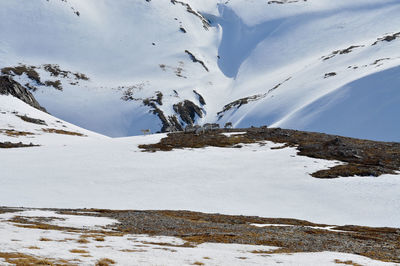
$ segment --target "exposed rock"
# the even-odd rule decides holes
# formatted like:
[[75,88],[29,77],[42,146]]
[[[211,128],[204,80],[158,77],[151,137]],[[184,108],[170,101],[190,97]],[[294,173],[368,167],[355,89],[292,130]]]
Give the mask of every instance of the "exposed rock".
[[336,76],[338,74],[334,72],[329,72],[331,73],[327,73],[324,75],[324,79],[326,79],[330,77]]
[[176,0],[171,0],[171,3],[175,5],[177,3],[182,5],[182,6],[186,7],[187,12],[188,12],[194,15],[200,19],[203,24],[203,28],[206,30],[208,30],[210,26],[210,22],[200,13],[194,10],[193,9],[189,4]]
[[225,129],[229,129],[233,127],[232,122],[228,122],[226,123],[225,123],[224,127]]
[[397,33],[390,35],[385,36],[381,38],[378,38],[377,41],[372,44],[372,46],[376,45],[380,42],[390,42],[396,40],[398,38],[400,38],[400,32],[397,32]]
[[19,117],[24,121],[30,123],[32,123],[40,125],[45,125],[47,126],[46,122],[43,120],[29,117],[25,115],[23,116],[18,115],[18,117]]
[[206,66],[204,62],[196,58],[194,54],[187,50],[185,50],[185,54],[186,52],[190,57],[190,58],[194,63],[198,63],[201,64],[204,69],[208,72],[209,72],[209,70],[207,66]]
[[41,85],[43,84],[37,71],[36,72],[36,67],[34,66],[18,65],[20,66],[12,67],[1,68],[1,73],[9,76],[13,76],[15,75],[20,76],[24,74],[25,74],[29,77],[28,78],[34,81],[39,85]]
[[194,95],[195,93],[198,98],[200,104],[202,105],[206,105],[206,103],[202,95],[195,90],[194,91],[193,89]]
[[355,46],[351,46],[345,49],[333,51],[330,55],[322,57],[323,61],[328,60],[336,56],[337,55],[347,54],[352,52],[354,49],[364,47],[364,45],[357,45]]
[[167,118],[161,109],[159,109],[157,105],[155,100],[149,100],[147,99],[143,101],[144,105],[148,106],[151,108],[151,112],[156,115],[157,115],[160,120],[162,124],[161,132],[170,132],[181,131],[184,129],[183,128],[175,116],[170,116]]
[[76,82],[68,82],[72,85],[78,85],[80,80],[88,81],[89,79],[85,74],[78,72],[74,73],[70,71],[62,70],[59,65],[53,64],[46,64],[39,66],[32,66],[20,64],[20,65],[12,67],[6,67],[1,69],[1,73],[12,77],[15,76],[20,76],[25,74],[33,83],[33,84],[29,82],[25,84],[25,87],[35,92],[38,88],[35,86],[43,86],[52,87],[58,90],[63,90],[61,80],[52,80],[42,81],[40,76],[37,70],[43,70],[49,73],[53,77],[60,77],[64,79],[68,78],[76,80]]
[[301,1],[306,2],[308,1],[306,0],[271,0],[273,1],[268,1],[268,4],[281,4],[296,3]]
[[55,80],[57,81],[46,81],[45,84],[47,87],[52,87],[58,90],[62,91],[63,89],[62,84],[61,86],[61,81],[59,80]]
[[45,108],[44,108],[39,104],[31,93],[19,83],[15,81],[9,76],[0,76],[0,94],[7,95],[11,95],[19,99],[35,108],[46,112]]
[[192,102],[188,100],[183,101],[185,102],[181,102],[172,106],[174,110],[186,124],[194,124],[195,122],[196,115],[200,117],[201,118],[203,117],[203,113],[201,108]]
[[10,149],[11,148],[16,148],[33,147],[38,146],[40,145],[35,145],[31,143],[29,144],[24,144],[21,142],[17,143],[7,142],[0,142],[0,148]]
[[217,113],[217,115],[220,117],[217,119],[221,119],[223,117],[224,113],[232,109],[233,108],[239,109],[241,106],[249,103],[253,101],[256,101],[262,98],[266,97],[267,94],[257,94],[259,95],[255,95],[239,99],[232,102],[224,106],[223,110]]

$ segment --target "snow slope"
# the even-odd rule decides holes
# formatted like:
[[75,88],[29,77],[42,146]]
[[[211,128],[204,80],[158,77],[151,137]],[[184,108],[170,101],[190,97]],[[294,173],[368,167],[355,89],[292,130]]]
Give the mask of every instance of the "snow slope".
[[[132,1],[80,0],[34,0],[27,2],[6,0],[0,2],[1,32],[6,38],[0,39],[0,68],[23,64],[35,67],[43,82],[60,80],[63,91],[33,81],[25,75],[13,77],[19,82],[38,88],[33,95],[52,114],[76,125],[111,136],[127,136],[140,134],[140,129],[150,128],[153,132],[160,130],[164,123],[152,112],[159,109],[167,120],[175,116],[182,126],[187,123],[174,106],[186,100],[192,101],[202,112],[193,116],[194,123],[217,122],[223,124],[229,121],[238,127],[264,124],[319,131],[380,140],[399,141],[399,123],[394,113],[399,113],[398,79],[388,77],[400,63],[399,41],[400,3],[396,0],[336,0],[282,1],[282,5],[273,1],[233,0]],[[85,74],[90,80],[77,80],[72,77],[53,76],[44,69],[44,64],[58,64],[61,69]],[[336,102],[336,96],[345,94],[349,96],[348,101]],[[376,125],[373,131],[367,132],[368,125]],[[204,98],[206,105],[201,103],[198,93]],[[160,92],[163,100],[156,101]],[[350,112],[356,105],[358,112]],[[342,114],[336,118],[330,114]],[[385,84],[380,79],[387,79]]]
[[[203,149],[190,149],[151,153],[144,152],[138,148],[139,144],[158,142],[165,134],[159,134],[113,139],[87,132],[87,137],[53,134],[12,137],[0,136],[1,141],[5,138],[13,142],[34,143],[42,146],[17,149],[0,149],[0,159],[3,166],[0,181],[0,205],[12,206],[70,208],[91,207],[115,209],[162,209],[187,210],[273,217],[289,217],[330,224],[357,224],[375,226],[400,226],[400,200],[398,192],[400,188],[400,180],[398,176],[386,175],[376,178],[366,177],[342,178],[334,180],[322,180],[311,177],[310,173],[336,165],[340,162],[322,160],[299,156],[295,148],[270,149],[281,145],[268,142],[263,146],[256,144],[246,145],[240,149],[210,147]],[[26,131],[36,133],[36,124]],[[3,100],[8,98],[2,95]]]
[[[0,95],[0,142],[7,142],[16,143],[21,142],[25,144],[31,143],[35,145],[51,145],[55,147],[61,147],[67,143],[73,142],[80,143],[86,143],[96,139],[101,140],[108,139],[108,137],[86,130],[56,118],[32,107],[12,96]],[[26,121],[21,118],[25,117],[40,120],[39,124]],[[5,149],[5,155],[7,152]]]

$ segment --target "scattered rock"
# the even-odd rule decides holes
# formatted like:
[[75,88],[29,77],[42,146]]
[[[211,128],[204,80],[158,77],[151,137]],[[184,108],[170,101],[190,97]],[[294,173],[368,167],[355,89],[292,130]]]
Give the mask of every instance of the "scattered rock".
[[387,35],[381,38],[378,38],[377,41],[372,44],[372,46],[376,45],[380,42],[390,42],[396,40],[398,38],[400,38],[400,32],[396,32],[398,33],[395,33],[391,35]]

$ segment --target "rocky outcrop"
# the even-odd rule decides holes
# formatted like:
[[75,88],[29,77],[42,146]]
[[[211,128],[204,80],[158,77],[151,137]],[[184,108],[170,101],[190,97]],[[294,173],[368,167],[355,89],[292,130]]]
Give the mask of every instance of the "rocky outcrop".
[[192,102],[188,100],[184,101],[174,105],[173,106],[174,111],[180,116],[181,120],[187,124],[193,124],[195,123],[196,115],[200,117],[201,118],[203,117],[203,113],[201,108]]
[[158,102],[157,100],[161,101],[161,97],[157,97],[157,99],[147,99],[143,101],[143,104],[151,108],[150,112],[157,116],[160,120],[162,124],[161,132],[172,132],[181,131],[184,129],[183,128],[177,119],[176,116],[172,116],[166,117],[163,111],[158,107],[156,103]]
[[0,95],[11,95],[19,99],[33,107],[42,111],[46,111],[36,100],[32,94],[24,87],[19,83],[15,81],[9,76],[0,76]]
[[189,55],[190,59],[195,63],[199,63],[208,73],[209,71],[209,69],[208,68],[202,60],[200,60],[197,58],[196,57],[193,53],[187,50],[185,50],[185,53]]
[[23,144],[22,142],[15,143],[9,142],[0,142],[0,149],[6,149],[17,148],[34,147],[38,146],[40,145],[35,145],[31,143],[27,144]]

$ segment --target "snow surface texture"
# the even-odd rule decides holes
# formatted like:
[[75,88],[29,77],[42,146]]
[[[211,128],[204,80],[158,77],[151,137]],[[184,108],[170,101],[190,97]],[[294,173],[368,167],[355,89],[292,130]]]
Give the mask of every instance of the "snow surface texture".
[[[22,102],[10,96],[1,96],[0,128],[16,128],[36,134],[16,137],[0,134],[0,141],[32,143],[42,146],[17,149],[0,149],[0,160],[3,164],[0,181],[0,205],[11,206],[69,208],[91,207],[115,209],[163,209],[186,210],[231,214],[254,215],[269,217],[286,217],[303,219],[326,224],[350,224],[400,227],[400,176],[385,175],[378,178],[364,177],[342,178],[334,180],[322,180],[311,177],[310,173],[336,165],[340,162],[322,160],[299,156],[295,148],[270,149],[282,145],[269,142],[264,146],[257,144],[245,145],[240,149],[210,147],[203,149],[188,149],[152,153],[144,152],[138,148],[139,144],[157,143],[166,134],[158,134],[115,139],[104,137],[72,126],[62,121],[56,123],[51,116],[34,109]],[[35,118],[46,120],[53,127],[60,123],[68,126],[67,130],[82,132],[87,136],[73,136],[50,133],[41,133],[39,125],[25,122],[13,114],[16,110],[20,113],[28,113]]]
[[[237,127],[269,125],[312,130],[380,140],[399,141],[400,118],[394,114],[400,113],[399,88],[400,35],[391,41],[383,39],[398,32],[400,21],[400,2],[396,0],[313,0],[270,4],[266,1],[240,0],[183,0],[179,2],[164,1],[122,0],[117,2],[109,0],[67,0],[44,0],[20,1],[5,0],[0,2],[0,30],[6,38],[0,39],[0,68],[21,63],[29,65],[58,64],[63,69],[86,74],[90,79],[76,84],[67,78],[51,76],[41,68],[37,70],[44,80],[61,80],[63,92],[27,80],[27,76],[15,77],[23,84],[29,83],[39,88],[34,96],[53,115],[82,127],[111,136],[139,135],[141,129],[161,130],[161,122],[143,103],[144,99],[155,97],[158,91],[163,94],[162,104],[156,105],[167,117],[176,114],[172,107],[179,102],[190,100],[203,109],[203,117],[195,117],[196,123],[215,122],[231,122]],[[234,101],[253,96],[257,99],[236,105],[222,113],[224,106]],[[201,94],[207,104],[202,106],[193,90]],[[211,27],[206,27],[200,13],[211,22]],[[194,62],[185,49],[205,64]],[[133,96],[127,101],[120,100],[127,94]],[[188,3],[193,12],[188,12]]]
[[[0,250],[4,253],[11,253],[16,252],[49,259],[62,259],[84,265],[94,265],[100,258],[107,258],[113,260],[119,265],[192,265],[196,262],[208,265],[273,265],[277,264],[290,265],[337,265],[334,260],[346,261],[350,260],[361,265],[394,265],[396,264],[377,261],[365,257],[343,253],[331,252],[283,254],[272,254],[268,255],[251,253],[254,251],[273,251],[277,247],[230,244],[222,244],[204,243],[192,248],[176,246],[185,243],[181,239],[170,237],[139,235],[107,236],[100,242],[86,234],[87,243],[78,243],[82,235],[78,232],[72,232],[52,230],[31,229],[17,226],[8,220],[16,216],[27,218],[56,218],[58,224],[60,219],[64,219],[63,225],[81,229],[83,225],[98,229],[102,229],[105,225],[113,223],[115,220],[98,217],[94,217],[70,215],[62,215],[49,211],[20,211],[22,212],[0,214]],[[74,250],[84,250],[87,253],[77,254],[69,251]],[[0,259],[2,265],[4,260]],[[39,241],[44,239],[47,241]]]
[[[91,139],[108,139],[108,137],[86,130],[56,118],[48,114],[38,110],[30,106],[16,98],[9,96],[0,95],[0,142],[4,142],[8,141],[13,143],[20,142],[27,144],[31,143],[35,145],[51,145],[55,147],[63,146],[66,142],[75,141],[79,143],[83,143],[90,142]],[[81,134],[81,136],[52,133],[45,130],[62,130],[68,133],[69,132]],[[41,120],[42,125],[25,121],[20,117],[25,117]],[[8,134],[6,130],[26,133],[30,134],[23,137]]]

